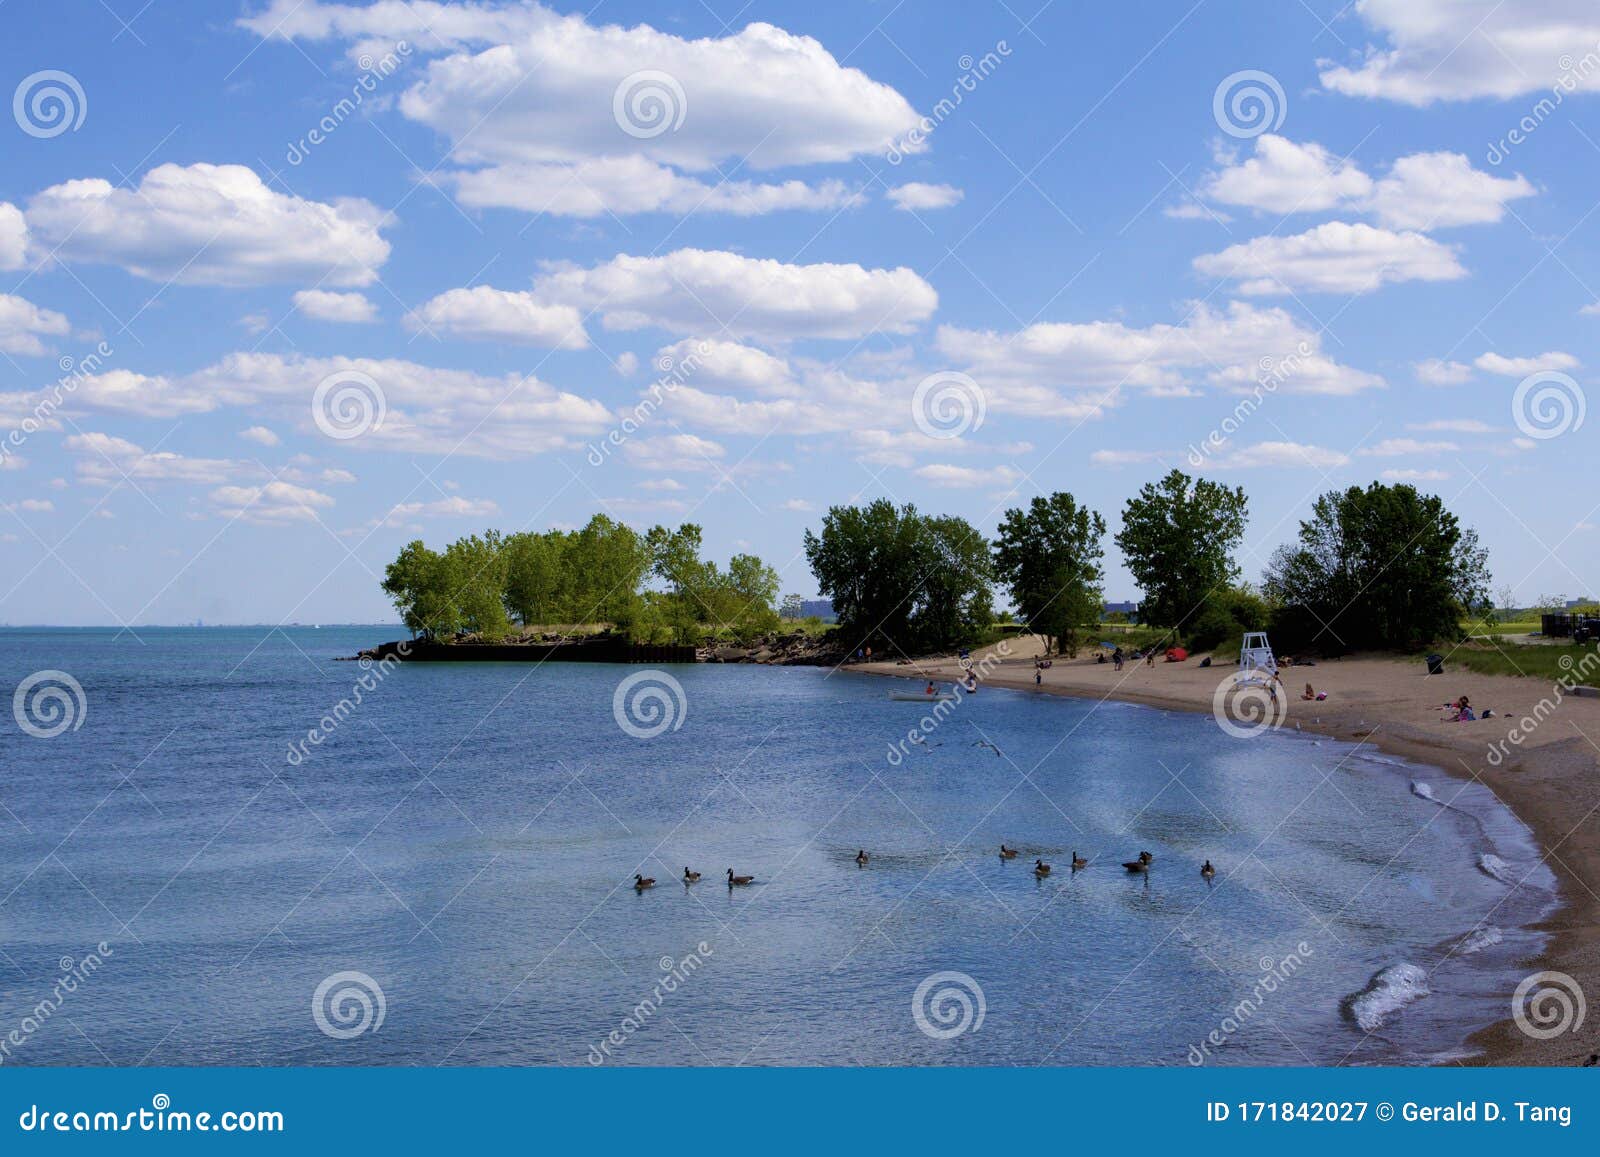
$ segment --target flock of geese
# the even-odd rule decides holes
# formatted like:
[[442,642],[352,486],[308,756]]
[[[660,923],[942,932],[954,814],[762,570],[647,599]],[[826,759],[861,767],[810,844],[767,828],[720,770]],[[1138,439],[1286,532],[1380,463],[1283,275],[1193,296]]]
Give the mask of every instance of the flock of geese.
[[[1123,862],[1122,866],[1130,873],[1147,874],[1155,859],[1148,851],[1141,851],[1135,860]],[[746,886],[755,882],[752,875],[736,875],[731,867],[726,872],[727,887]],[[634,888],[637,893],[656,886],[657,880],[635,872]],[[1051,874],[1053,866],[1036,857],[1033,874],[1041,880]],[[1074,850],[1071,854],[1070,868],[1075,873],[1088,867],[1090,862]],[[685,866],[681,882],[687,887],[701,880],[702,874]],[[1000,859],[1009,860],[1019,857],[1019,851],[1002,843],[999,850]],[[1215,876],[1215,869],[1208,858],[1200,868],[1200,876],[1209,881]],[[865,849],[859,849],[855,859],[858,867],[866,867],[871,858]]]

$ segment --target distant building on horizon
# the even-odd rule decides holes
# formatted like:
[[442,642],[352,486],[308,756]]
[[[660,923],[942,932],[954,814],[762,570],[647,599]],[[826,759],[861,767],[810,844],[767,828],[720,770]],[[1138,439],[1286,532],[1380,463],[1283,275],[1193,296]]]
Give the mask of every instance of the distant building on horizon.
[[1138,603],[1131,601],[1123,601],[1121,602],[1109,602],[1105,604],[1101,616],[1102,620],[1114,613],[1121,613],[1127,616],[1130,622],[1137,622],[1138,616]]
[[800,610],[800,617],[805,618],[815,617],[827,622],[837,622],[837,617],[830,599],[821,598],[810,600],[802,600]]

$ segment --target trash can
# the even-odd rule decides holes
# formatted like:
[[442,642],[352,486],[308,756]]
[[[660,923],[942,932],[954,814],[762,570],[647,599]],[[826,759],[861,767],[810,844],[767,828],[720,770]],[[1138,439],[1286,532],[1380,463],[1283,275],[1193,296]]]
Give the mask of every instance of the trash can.
[[1444,673],[1443,665],[1444,661],[1444,657],[1436,653],[1427,655],[1426,659],[1428,670],[1428,674],[1433,675]]

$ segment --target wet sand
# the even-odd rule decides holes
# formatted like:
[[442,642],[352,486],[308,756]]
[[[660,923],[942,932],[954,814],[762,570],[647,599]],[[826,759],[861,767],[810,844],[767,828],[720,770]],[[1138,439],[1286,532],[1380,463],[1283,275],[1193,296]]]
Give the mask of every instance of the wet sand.
[[[1552,935],[1543,959],[1528,962],[1529,973],[1544,967],[1576,978],[1592,1007],[1581,1028],[1548,1041],[1524,1035],[1511,1018],[1509,992],[1505,1020],[1475,1034],[1469,1042],[1480,1054],[1466,1063],[1505,1065],[1571,1065],[1600,1051],[1600,745],[1600,699],[1568,695],[1516,744],[1507,742],[1509,732],[1543,700],[1554,704],[1553,685],[1537,678],[1480,675],[1447,667],[1443,675],[1427,676],[1422,662],[1382,657],[1347,657],[1281,671],[1288,702],[1281,726],[1370,745],[1385,752],[1436,766],[1457,780],[1476,780],[1491,789],[1532,831],[1547,865],[1559,880],[1562,907],[1539,927]],[[1089,655],[1075,660],[1055,659],[1038,691],[1048,694],[1129,701],[1170,709],[1210,712],[1216,687],[1237,668],[1236,654],[1218,655],[1212,668],[1199,667],[1200,652],[1185,663],[1127,664],[1120,673]],[[985,684],[1032,691],[1039,640],[1027,636],[1008,644],[1009,655],[988,669]],[[853,664],[848,670],[879,675],[956,680],[962,673],[959,663],[953,658],[904,664],[884,662]],[[1445,722],[1440,705],[1465,693],[1476,709],[1492,708],[1495,718],[1468,723]],[[1306,682],[1329,695],[1323,702],[1300,700]],[[975,664],[992,654],[993,648],[973,654]]]

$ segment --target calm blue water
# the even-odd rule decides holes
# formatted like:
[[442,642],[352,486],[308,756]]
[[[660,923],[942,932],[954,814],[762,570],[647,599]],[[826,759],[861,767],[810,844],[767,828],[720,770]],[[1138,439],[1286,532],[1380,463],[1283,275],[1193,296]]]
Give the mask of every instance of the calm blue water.
[[[1537,889],[1511,890],[1474,866],[1489,851],[1520,881],[1538,861],[1528,834],[1486,791],[1344,745],[1285,734],[1231,740],[1207,717],[985,689],[894,766],[885,756],[924,709],[887,700],[889,681],[803,669],[671,667],[688,704],[681,727],[647,740],[625,734],[613,715],[613,690],[635,667],[412,664],[394,669],[296,765],[286,753],[368,673],[344,657],[393,629],[0,631],[0,692],[47,667],[71,673],[88,703],[79,728],[36,739],[0,715],[0,1033],[21,1029],[4,1064],[581,1064],[615,1030],[607,1064],[1183,1064],[1214,1029],[1226,1038],[1209,1063],[1372,1063],[1448,1056],[1475,1027],[1500,1018],[1539,941],[1520,928],[1543,910]],[[345,1040],[323,1033],[312,1013],[317,986],[339,972],[365,973],[382,991],[382,1026]],[[1429,990],[1367,1035],[1344,1006],[1381,969],[1403,962],[1425,970]],[[913,992],[933,973],[951,972],[983,1021],[949,1040],[924,1033],[913,1016]],[[103,941],[110,953],[41,1020],[37,1005]],[[1502,937],[1479,952],[1450,949],[1484,920]],[[1117,864],[1145,848],[1156,856],[1149,878],[1129,877]],[[1304,942],[1294,973],[1261,993],[1260,981]],[[720,880],[728,866],[758,883],[731,891]],[[1450,810],[1412,793],[1412,779],[1426,780]],[[1027,867],[1036,854],[1057,866],[1041,883]],[[630,885],[636,869],[662,882],[640,895]],[[1066,869],[1074,848],[1095,862],[1075,876]],[[675,881],[686,864],[707,877],[690,889]],[[1023,848],[1025,859],[1001,862],[1000,842]],[[1197,873],[1205,857],[1221,869],[1210,886]]]

